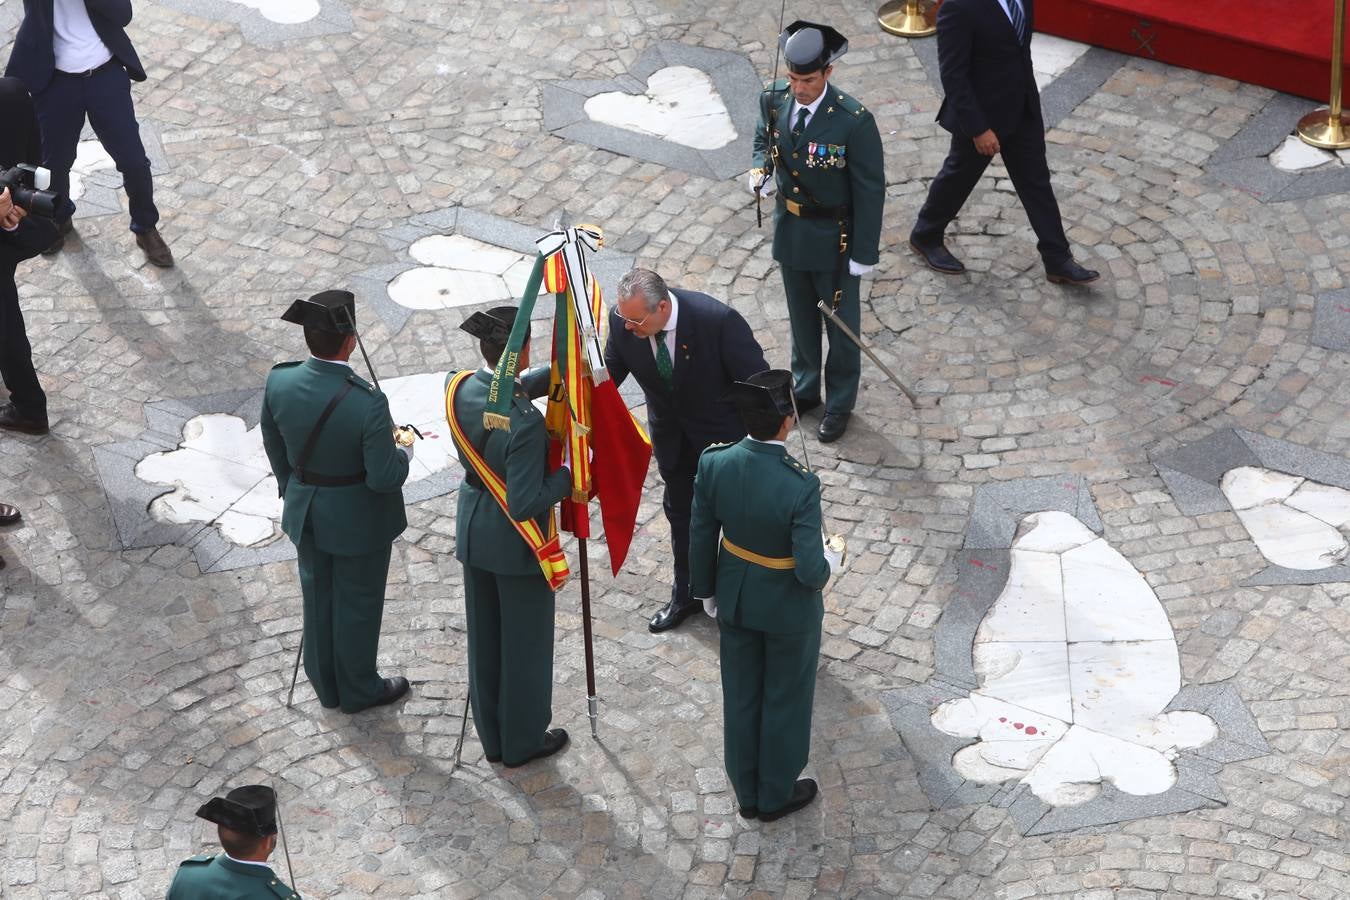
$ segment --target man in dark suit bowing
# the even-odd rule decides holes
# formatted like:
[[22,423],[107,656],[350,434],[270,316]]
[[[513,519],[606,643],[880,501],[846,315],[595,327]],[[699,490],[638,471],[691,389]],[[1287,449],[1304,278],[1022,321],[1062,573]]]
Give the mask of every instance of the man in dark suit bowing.
[[618,386],[631,374],[643,389],[647,404],[649,429],[657,465],[665,485],[663,507],[671,529],[671,544],[674,557],[674,585],[669,603],[649,621],[649,630],[657,633],[673,628],[701,606],[689,594],[689,529],[694,481],[701,452],[711,444],[738,441],[746,435],[745,427],[734,407],[724,400],[731,385],[767,368],[762,349],[741,314],[713,298],[698,292],[670,289],[657,273],[637,267],[620,278],[615,307],[610,311],[605,363]]
[[947,274],[960,274],[966,267],[944,246],[944,230],[959,212],[995,154],[1000,154],[1035,232],[1048,279],[1053,283],[1083,285],[1097,280],[1099,273],[1081,266],[1073,259],[1051,184],[1046,157],[1045,130],[1030,49],[1034,0],[946,0],[938,10],[937,29],[940,73],[945,95],[936,120],[951,134],[951,150],[931,187],[910,236],[910,245],[932,269]]
[[[22,80],[33,98],[41,128],[43,164],[52,171],[52,190],[69,195],[69,172],[76,159],[79,140],[86,117],[122,176],[130,207],[131,229],[150,263],[162,267],[174,266],[173,255],[157,229],[159,214],[153,199],[151,168],[140,135],[130,89],[130,81],[144,81],[147,75],[125,30],[132,20],[132,0],[24,0],[24,14],[5,74]],[[71,224],[68,219],[61,223],[61,233],[45,253],[60,250]]]

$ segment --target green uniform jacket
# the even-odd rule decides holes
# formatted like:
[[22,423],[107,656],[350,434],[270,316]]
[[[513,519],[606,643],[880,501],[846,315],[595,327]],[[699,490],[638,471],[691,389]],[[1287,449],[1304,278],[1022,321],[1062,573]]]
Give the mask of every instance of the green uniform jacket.
[[[506,481],[508,510],[512,519],[519,521],[534,519],[545,529],[550,508],[571,492],[571,472],[565,467],[547,473],[547,435],[543,416],[527,397],[536,377],[548,377],[548,369],[531,370],[517,387],[510,410],[511,431],[484,429],[483,416],[492,376],[481,369],[463,382],[456,397],[455,418],[492,470]],[[461,453],[459,456],[467,476],[458,493],[455,557],[462,563],[502,575],[540,574],[540,564],[490,493],[483,488]]]
[[[738,627],[772,633],[793,633],[819,629],[823,618],[822,590],[830,575],[822,540],[819,478],[787,454],[784,447],[747,438],[735,444],[710,446],[701,456],[695,482],[690,534],[690,592],[695,597],[716,596],[719,620]],[[794,569],[772,569],[740,559],[720,546],[721,535],[738,546],[763,556],[794,559]]]
[[216,856],[202,854],[183,861],[170,886],[166,900],[279,900],[299,900],[300,895],[279,879],[270,867],[237,862],[222,854]]
[[[302,362],[283,363],[273,368],[267,380],[261,417],[264,446],[284,501],[282,529],[298,545],[307,521],[313,529],[317,549],[334,555],[363,555],[390,543],[407,527],[401,488],[409,473],[409,459],[395,446],[387,398],[344,365],[312,358]],[[354,384],[325,424],[306,469],[328,476],[345,476],[365,471],[365,482],[341,487],[319,487],[303,484],[291,475],[312,429],[332,397],[347,382]]]
[[[839,230],[836,218],[808,219],[789,214],[782,199],[790,199],[809,207],[849,207],[849,256],[860,265],[875,265],[878,260],[885,186],[883,153],[877,125],[870,112],[852,97],[827,83],[826,94],[800,138],[793,140],[789,118],[794,98],[784,79],[770,85],[760,96],[760,117],[754,140],[754,167],[764,168],[771,164],[771,147],[779,146],[775,174],[777,188],[773,256],[779,263],[803,271],[834,271],[838,263]],[[770,113],[776,108],[771,135],[769,125]]]

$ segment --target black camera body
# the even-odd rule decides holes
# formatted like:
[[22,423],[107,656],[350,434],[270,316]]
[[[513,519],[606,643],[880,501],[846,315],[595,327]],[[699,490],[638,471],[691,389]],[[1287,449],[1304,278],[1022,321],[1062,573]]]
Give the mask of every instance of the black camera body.
[[20,164],[0,173],[0,192],[8,187],[13,204],[22,208],[30,214],[49,219],[55,219],[62,213],[68,202],[64,195],[45,189],[50,183],[50,173],[47,169],[27,164]]

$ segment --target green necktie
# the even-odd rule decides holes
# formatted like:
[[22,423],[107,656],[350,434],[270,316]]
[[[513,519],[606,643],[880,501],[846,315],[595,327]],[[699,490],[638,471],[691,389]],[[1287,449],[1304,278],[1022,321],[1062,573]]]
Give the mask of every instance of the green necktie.
[[673,364],[665,342],[666,330],[656,332],[655,336],[656,348],[655,360],[658,372],[668,390],[673,389]]
[[809,111],[806,107],[801,107],[798,114],[797,121],[791,132],[795,136],[800,136],[804,130],[806,125],[806,121]]

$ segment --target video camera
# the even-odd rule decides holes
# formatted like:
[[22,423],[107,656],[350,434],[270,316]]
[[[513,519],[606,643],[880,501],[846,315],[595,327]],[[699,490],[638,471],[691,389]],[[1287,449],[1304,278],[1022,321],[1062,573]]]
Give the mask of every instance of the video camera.
[[52,220],[62,213],[68,202],[63,195],[49,190],[52,175],[48,169],[27,164],[20,164],[0,173],[0,193],[8,187],[13,204],[24,209],[30,214]]

